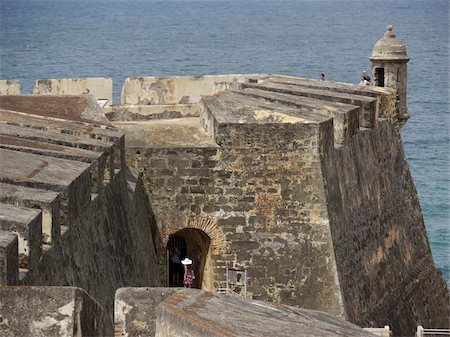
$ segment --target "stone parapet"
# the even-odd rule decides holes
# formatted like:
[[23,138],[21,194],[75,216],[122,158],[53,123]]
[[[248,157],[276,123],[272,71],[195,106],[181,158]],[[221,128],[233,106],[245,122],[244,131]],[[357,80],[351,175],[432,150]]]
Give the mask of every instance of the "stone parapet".
[[9,110],[42,116],[49,118],[57,118],[81,122],[105,124],[107,120],[97,102],[92,95],[76,95],[54,96],[12,95],[0,96],[0,109]]
[[296,336],[301,337],[318,336],[329,337],[344,336],[348,337],[352,336],[369,337],[373,335],[356,326],[325,313],[282,305],[278,305],[261,301],[249,301],[233,295],[217,295],[193,290],[176,293],[160,304],[157,320],[156,337],[177,337],[185,336],[187,331],[189,335],[198,336],[215,336],[219,337],[232,336],[246,336],[250,337],[265,336]]
[[158,317],[158,306],[169,297],[178,292],[183,291],[179,288],[159,288],[157,287],[153,288],[143,287],[141,288],[121,288],[116,291],[115,298],[114,319],[116,335],[133,337],[134,336],[155,336],[157,315]]
[[278,75],[273,75],[267,78],[271,81],[279,83],[293,84],[300,87],[320,89],[326,88],[335,92],[353,94],[377,98],[376,119],[382,118],[386,118],[397,124],[397,118],[398,120],[396,101],[397,99],[395,90],[387,87],[369,86],[364,86],[345,83],[326,81],[322,81],[298,77]]
[[17,80],[0,80],[0,95],[20,95],[20,82]]
[[17,234],[7,231],[0,230],[0,286],[11,285],[18,283],[19,275],[18,236]]
[[193,117],[198,117],[199,115],[198,104],[173,104],[151,105],[116,105],[102,109],[110,121],[143,121],[148,120]]
[[102,307],[82,289],[73,287],[0,287],[0,298],[2,299],[0,307],[0,317],[2,318],[0,326],[0,334],[5,337],[29,336],[66,337],[112,336],[113,322]]
[[321,312],[275,304],[267,302],[246,300],[234,295],[219,295],[194,289],[160,288],[122,288],[116,294],[116,314],[115,318],[116,334],[132,337],[143,336],[169,337],[194,336],[198,337],[205,336],[223,337],[228,336],[244,336],[248,337],[269,336],[277,337],[290,336],[306,337],[315,336],[369,337],[373,335],[366,331],[341,319]]
[[374,98],[366,96],[340,92],[333,90],[328,90],[324,85],[318,88],[300,87],[295,84],[287,83],[282,83],[270,81],[266,81],[262,81],[257,83],[246,83],[241,86],[244,88],[252,88],[265,90],[293,95],[301,96],[319,99],[325,101],[337,102],[354,105],[361,107],[360,120],[360,127],[371,128],[375,126],[376,112],[376,107],[377,100]]
[[36,208],[42,210],[42,225],[43,241],[45,244],[54,245],[59,243],[61,233],[60,220],[60,197],[59,193],[47,190],[37,189],[17,185],[0,183],[0,202],[29,208]]
[[132,77],[125,80],[122,90],[121,97],[121,105],[156,105],[179,104],[194,104],[198,103],[203,95],[212,95],[216,90],[215,86],[220,83],[229,82],[235,82],[237,83],[246,81],[250,77],[259,78],[263,75],[245,75],[238,74],[234,75],[216,75],[194,76],[153,77]]
[[38,210],[27,208],[3,204],[0,204],[0,230],[16,234],[18,237],[18,246],[19,266],[22,268],[35,271],[38,266],[42,253],[42,213]]
[[107,105],[109,107],[112,103],[112,88],[113,84],[111,78],[72,78],[68,79],[50,79],[36,80],[33,90],[33,94],[38,95],[53,95],[57,96],[70,95],[79,95],[89,89],[89,93],[93,95],[97,99],[104,99],[108,100]]
[[[74,107],[65,107],[64,102],[70,105],[74,96],[59,97],[37,96],[1,96],[0,101],[0,155],[2,159],[0,170],[0,195],[1,207],[6,210],[15,206],[39,209],[39,219],[33,228],[41,234],[25,235],[26,228],[19,233],[19,252],[22,268],[36,268],[40,258],[36,247],[43,247],[46,251],[52,247],[59,246],[62,228],[66,231],[68,226],[76,224],[75,220],[98,194],[102,194],[105,186],[117,173],[125,167],[124,144],[123,134],[111,127],[94,121],[90,124],[80,115]],[[9,226],[18,221],[20,214],[11,211],[2,226],[8,226],[8,230],[18,232]],[[33,249],[27,248],[28,236],[33,237]],[[83,98],[75,98],[76,103]],[[29,274],[26,279],[33,279]],[[67,120],[66,116],[73,117]]]

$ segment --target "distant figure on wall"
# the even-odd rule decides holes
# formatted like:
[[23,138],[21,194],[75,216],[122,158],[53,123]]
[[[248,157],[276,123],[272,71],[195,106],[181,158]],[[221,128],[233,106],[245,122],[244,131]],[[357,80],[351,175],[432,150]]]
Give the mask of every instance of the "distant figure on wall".
[[320,76],[320,80],[323,81],[325,81],[325,74],[322,73]]
[[192,267],[192,260],[190,260],[187,256],[186,258],[181,261],[181,262],[184,266],[184,277],[183,279],[184,287],[189,288],[191,288],[193,283],[193,281],[195,278],[194,273]]
[[172,284],[176,286],[180,286],[181,285],[181,281],[182,267],[180,258],[181,254],[180,250],[176,247],[171,253],[170,260],[172,272]]
[[362,77],[362,81],[366,81],[370,84],[371,79],[369,75],[368,75],[366,70],[364,69],[363,69],[361,77]]
[[361,78],[361,82],[360,80],[359,85],[364,86],[369,86],[370,84],[370,82],[362,76]]

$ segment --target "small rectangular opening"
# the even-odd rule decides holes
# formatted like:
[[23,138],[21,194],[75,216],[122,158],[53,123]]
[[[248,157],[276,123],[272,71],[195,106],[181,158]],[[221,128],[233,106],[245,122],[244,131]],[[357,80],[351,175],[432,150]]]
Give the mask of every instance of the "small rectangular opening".
[[384,87],[384,68],[375,68],[376,85],[380,87]]

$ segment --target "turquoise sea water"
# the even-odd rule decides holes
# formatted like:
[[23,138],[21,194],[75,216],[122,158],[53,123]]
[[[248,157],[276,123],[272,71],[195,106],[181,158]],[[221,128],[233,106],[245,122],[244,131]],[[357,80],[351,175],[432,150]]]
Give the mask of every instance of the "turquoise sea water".
[[408,106],[411,117],[402,132],[406,153],[419,196],[435,261],[450,284],[450,223],[449,48],[449,0],[370,0],[341,0],[265,1],[247,0],[227,1],[77,0],[0,0],[0,78],[21,80],[23,93],[30,92],[35,79],[81,77],[91,76],[112,77],[114,81],[114,95],[117,102],[123,81],[126,77],[149,75],[190,75],[240,73],[281,73],[316,78],[323,72],[329,80],[358,83],[362,67],[370,69],[369,57],[374,43],[383,35],[387,24],[392,23],[397,36],[406,43],[411,60],[408,64]]

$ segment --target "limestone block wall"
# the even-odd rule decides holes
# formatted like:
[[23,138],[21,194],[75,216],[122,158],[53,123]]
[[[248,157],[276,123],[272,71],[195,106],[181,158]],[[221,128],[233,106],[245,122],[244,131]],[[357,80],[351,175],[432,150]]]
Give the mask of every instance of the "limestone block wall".
[[269,336],[278,337],[285,336],[308,337],[314,336],[331,337],[369,337],[374,335],[344,320],[322,312],[259,301],[248,300],[235,296],[205,292],[197,289],[169,288],[125,288],[117,290],[115,303],[116,313],[115,320],[116,334],[126,336],[146,336],[169,337],[194,336],[199,337],[206,336],[210,337],[241,336],[252,337]]
[[107,120],[93,95],[81,95],[78,93],[75,95],[62,95],[58,96],[52,95],[42,95],[38,97],[30,95],[24,96],[16,95],[0,96],[0,109],[17,111],[36,115],[88,122],[96,121],[104,124]]
[[36,80],[32,93],[38,95],[79,95],[87,89],[93,94],[96,99],[108,99],[107,107],[112,104],[112,78],[71,78],[69,79],[46,79]]
[[18,235],[9,231],[0,230],[0,285],[17,284],[19,277],[19,257],[18,253],[19,249],[18,240]]
[[79,117],[77,108],[72,106],[64,110],[63,98],[67,98],[66,104],[73,103],[72,96],[56,97],[42,96],[19,96],[3,96],[9,100],[0,100],[0,154],[2,161],[0,168],[0,278],[2,285],[17,285],[36,286],[45,285],[81,287],[92,296],[112,319],[113,313],[113,301],[115,289],[131,285],[150,286],[159,284],[159,273],[152,233],[152,212],[140,179],[131,173],[124,163],[124,134],[108,125]]
[[160,119],[180,118],[191,117],[198,117],[199,113],[198,104],[174,104],[152,105],[133,105],[127,104],[125,105],[116,105],[104,108],[103,110],[110,121],[140,121]]
[[[137,154],[133,151],[127,152],[127,162],[141,171],[146,189],[149,193],[149,201],[153,210],[157,227],[155,231],[155,238],[160,257],[162,261],[161,268],[161,283],[167,285],[166,265],[166,248],[169,236],[186,227],[202,230],[212,239],[210,259],[219,259],[219,254],[223,253],[224,243],[223,233],[214,226],[210,226],[213,218],[198,217],[203,210],[218,209],[211,205],[221,196],[223,189],[214,187],[217,148],[161,148],[159,149],[148,149]],[[202,277],[201,262],[198,256],[190,256],[194,261],[194,270],[197,276],[196,281],[196,286],[209,290],[214,290],[214,278],[208,277]]]
[[71,287],[0,287],[0,302],[0,335],[4,337],[31,336],[64,337],[95,336],[111,336],[113,329],[113,321],[99,304],[82,289]]
[[321,159],[326,188],[327,202],[334,249],[346,316],[348,320],[362,326],[392,326],[395,335],[413,335],[415,326],[422,324],[431,327],[449,327],[449,292],[441,272],[437,270],[433,262],[417,195],[407,164],[399,131],[390,122],[380,122],[376,129],[361,132],[354,136],[348,146],[338,149],[330,147],[323,148]]
[[[44,254],[36,271],[32,277],[26,277],[23,282],[27,285],[70,285],[82,288],[93,297],[112,315],[114,292],[119,287],[135,285],[144,286],[154,286],[159,284],[159,278],[153,240],[149,221],[151,213],[140,181],[127,181],[125,170],[120,170],[104,188],[104,192],[91,201],[71,222],[69,229],[61,235],[61,244],[50,249]],[[133,184],[136,188],[130,188],[127,184]]]
[[17,80],[0,80],[0,95],[19,95],[20,93],[20,82]]
[[328,220],[320,168],[319,149],[324,138],[322,127],[300,124],[284,125],[271,124],[263,126],[243,125],[236,127],[224,125],[215,138],[222,147],[218,169],[230,177],[222,183],[229,188],[230,193],[225,195],[223,206],[236,204],[230,211],[222,215],[217,224],[223,228],[230,246],[230,260],[234,262],[235,267],[248,269],[249,283],[254,298],[272,300],[337,314],[341,313],[341,306]]
[[[230,125],[219,130],[216,139],[222,148],[194,148],[148,149],[138,153],[129,151],[127,160],[132,166],[141,169],[158,226],[158,246],[162,259],[166,256],[166,246],[169,236],[184,228],[200,229],[211,238],[211,247],[206,262],[194,261],[194,266],[205,265],[205,275],[200,278],[202,288],[214,290],[214,281],[225,281],[225,268],[243,268],[248,270],[249,295],[254,298],[293,304],[337,314],[342,312],[324,195],[319,151],[323,136],[320,127],[305,125]],[[200,270],[196,270],[196,275],[202,275]]]
[[121,104],[141,105],[168,104],[192,104],[198,103],[203,95],[210,95],[214,93],[216,84],[227,82],[236,83],[243,82],[250,77],[260,77],[263,75],[244,75],[239,74],[235,75],[216,75],[194,76],[153,77],[137,77],[127,78],[124,83],[121,94]]
[[[164,271],[168,238],[172,235],[200,229],[211,240],[205,261],[193,261],[204,272],[196,286],[205,289],[217,288],[217,282],[225,281],[225,268],[247,269],[248,275],[248,295],[254,298],[302,306],[338,315],[343,314],[349,321],[365,326],[391,326],[396,335],[413,335],[415,327],[420,324],[438,328],[449,326],[449,291],[441,273],[434,266],[416,193],[407,165],[400,136],[395,93],[390,89],[370,88],[334,83],[319,84],[301,79],[283,79],[272,77],[243,84],[240,90],[235,89],[203,98],[200,103],[201,127],[218,146],[202,147],[203,138],[184,146],[185,133],[200,135],[187,127],[186,121],[163,123],[144,122],[142,127],[152,125],[142,138],[131,132],[138,147],[127,148],[127,161],[142,171],[155,215],[158,247]],[[145,142],[153,134],[159,141]]]

